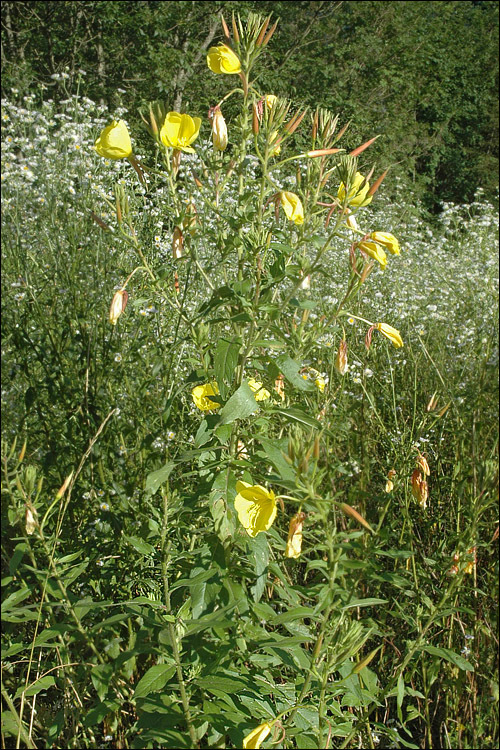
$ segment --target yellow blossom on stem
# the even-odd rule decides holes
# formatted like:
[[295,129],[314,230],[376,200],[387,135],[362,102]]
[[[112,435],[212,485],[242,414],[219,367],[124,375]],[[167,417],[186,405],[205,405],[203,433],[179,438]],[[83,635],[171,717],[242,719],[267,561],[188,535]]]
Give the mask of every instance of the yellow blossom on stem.
[[244,750],[258,750],[265,739],[267,738],[271,731],[271,726],[269,723],[265,722],[248,734],[243,740],[243,746]]
[[166,147],[189,153],[194,153],[191,143],[198,137],[201,124],[201,118],[197,117],[193,118],[186,114],[182,114],[175,112],[169,112],[166,116],[160,131],[160,140]]
[[252,378],[248,379],[248,384],[254,394],[256,401],[261,401],[266,400],[270,398],[270,394],[268,390],[264,388],[262,383]]
[[205,411],[220,408],[220,404],[211,400],[210,396],[219,396],[219,389],[216,382],[213,383],[207,383],[203,385],[197,386],[192,390],[192,397],[194,402],[198,409]]
[[384,270],[387,264],[387,257],[385,252],[381,246],[377,242],[364,240],[364,241],[359,242],[357,246],[359,249],[370,257],[378,261],[382,269]]
[[[264,487],[257,485],[252,485],[243,481],[238,481],[236,485],[237,494],[235,499],[234,506],[238,514],[239,521],[246,530],[250,537],[255,537],[260,531],[266,531],[270,528],[276,517],[277,513],[277,507],[275,495],[271,490],[267,491]],[[253,745],[248,745],[248,747],[256,747]]]
[[[352,206],[362,207],[368,205],[372,200],[372,196],[368,194],[370,186],[361,173],[357,172],[347,195],[347,203]],[[341,183],[338,190],[337,197],[343,204],[346,199],[346,186],[342,183]]]
[[241,66],[240,61],[236,54],[225,44],[221,44],[210,48],[207,55],[207,64],[211,71],[217,74],[238,74],[241,70]]
[[391,254],[398,255],[400,254],[400,248],[399,243],[396,237],[389,233],[375,231],[370,234],[371,239],[387,248]]
[[301,225],[304,221],[304,210],[300,199],[296,194],[286,191],[280,192],[280,197],[283,208],[288,219],[297,225]]
[[403,341],[400,334],[398,330],[387,324],[383,323],[377,323],[375,327],[379,331],[390,340],[398,348],[403,347]]
[[129,158],[133,151],[129,133],[126,125],[123,120],[113,120],[111,124],[104,128],[95,143],[95,149],[100,156],[114,160]]
[[278,98],[277,96],[272,94],[269,94],[265,96],[265,102],[268,109],[272,109],[274,105]]

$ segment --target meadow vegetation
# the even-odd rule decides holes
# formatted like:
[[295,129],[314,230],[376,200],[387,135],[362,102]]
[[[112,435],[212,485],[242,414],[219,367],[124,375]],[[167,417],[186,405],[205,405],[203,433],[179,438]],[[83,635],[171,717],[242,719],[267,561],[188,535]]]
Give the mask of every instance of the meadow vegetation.
[[203,86],[225,88],[209,117],[194,105],[182,116],[163,101],[142,107],[143,132],[134,130],[125,106],[112,109],[87,97],[83,74],[62,102],[33,94],[2,99],[2,502],[3,542],[2,729],[5,747],[229,748],[496,747],[498,742],[498,510],[498,214],[480,189],[470,203],[446,203],[431,218],[406,183],[369,160],[376,125],[347,150],[345,123],[325,108],[298,108],[254,77],[274,40],[272,20],[251,15],[224,28],[209,51]]

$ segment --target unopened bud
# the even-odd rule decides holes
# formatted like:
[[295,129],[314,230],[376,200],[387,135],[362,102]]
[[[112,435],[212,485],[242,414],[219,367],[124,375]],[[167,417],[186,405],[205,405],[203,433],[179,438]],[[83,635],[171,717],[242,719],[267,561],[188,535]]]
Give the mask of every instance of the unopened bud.
[[426,410],[428,412],[434,411],[437,407],[437,405],[438,401],[436,392],[434,392],[434,393],[431,397],[427,405]]
[[56,498],[58,499],[62,498],[62,497],[66,491],[72,479],[74,472],[72,471],[65,480],[63,484],[56,494]]
[[293,558],[297,559],[301,553],[303,535],[302,534],[303,524],[306,517],[306,513],[300,512],[293,516],[290,522],[287,542],[285,556],[289,558]]
[[220,109],[216,107],[212,120],[212,136],[214,148],[219,151],[223,151],[227,148],[228,142],[228,134],[225,120]]
[[258,108],[256,103],[254,103],[253,106],[252,128],[253,135],[257,135],[259,132],[259,117]]
[[340,507],[341,507],[342,511],[354,519],[368,530],[373,533],[373,530],[370,525],[361,515],[361,514],[349,505],[343,502]]
[[109,318],[111,324],[116,325],[118,319],[125,309],[127,304],[128,298],[128,294],[125,289],[121,289],[116,292],[114,296],[110,307]]
[[18,462],[20,463],[23,461],[25,454],[27,445],[27,441],[25,440],[22,448],[18,458]]
[[29,535],[33,534],[36,529],[38,525],[38,514],[35,508],[31,504],[27,504],[25,512],[25,524],[26,534]]

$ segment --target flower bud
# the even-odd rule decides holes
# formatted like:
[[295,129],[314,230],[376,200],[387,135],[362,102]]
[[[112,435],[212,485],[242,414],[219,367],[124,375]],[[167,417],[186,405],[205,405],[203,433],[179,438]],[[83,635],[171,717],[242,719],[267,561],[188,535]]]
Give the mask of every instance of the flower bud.
[[114,296],[110,307],[109,318],[111,324],[116,325],[118,319],[125,309],[128,299],[128,294],[125,289],[121,289],[116,292]]
[[224,118],[220,109],[216,107],[212,120],[212,133],[213,145],[216,150],[223,151],[227,148],[228,142],[228,136],[226,123]]
[[299,512],[294,515],[290,522],[289,527],[288,538],[286,548],[285,557],[298,559],[301,553],[303,536],[302,534],[303,524],[307,514]]

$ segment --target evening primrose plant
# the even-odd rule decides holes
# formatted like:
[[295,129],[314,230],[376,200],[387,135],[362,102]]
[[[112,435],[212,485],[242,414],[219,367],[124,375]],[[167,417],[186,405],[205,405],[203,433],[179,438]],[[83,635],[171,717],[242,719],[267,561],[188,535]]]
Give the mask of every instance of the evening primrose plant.
[[[289,528],[286,556],[298,560],[307,539],[304,508],[327,541],[323,545],[330,584],[318,613],[318,633],[309,670],[323,661],[323,680],[340,665],[325,658],[336,633],[324,630],[342,596],[334,587],[340,551],[335,544],[335,508],[360,521],[362,527],[372,530],[359,513],[332,494],[321,458],[321,402],[326,386],[326,375],[302,360],[307,348],[295,349],[286,331],[302,331],[312,308],[301,294],[320,275],[334,239],[344,236],[347,244],[339,268],[346,278],[345,295],[326,321],[314,323],[313,336],[343,331],[341,322],[369,275],[375,258],[384,269],[387,264],[384,246],[394,254],[400,253],[397,238],[385,231],[368,236],[353,219],[372,200],[384,176],[372,184],[358,169],[358,157],[375,139],[347,154],[339,142],[346,129],[337,130],[337,118],[322,109],[312,113],[294,110],[292,104],[258,88],[253,69],[277,27],[251,14],[246,22],[233,18],[231,31],[223,22],[224,43],[209,48],[206,62],[212,74],[238,76],[242,84],[230,90],[209,112],[214,153],[196,152],[197,141],[204,128],[201,116],[170,111],[164,103],[152,103],[143,118],[157,146],[158,164],[140,163],[150,190],[166,185],[165,215],[171,217],[172,261],[169,274],[148,259],[142,247],[147,245],[122,188],[117,192],[116,217],[118,227],[135,248],[154,302],[168,305],[175,320],[176,341],[184,341],[194,366],[186,391],[200,415],[194,443],[199,465],[208,465],[213,482],[208,502],[227,559],[242,551],[253,556],[252,545],[258,542],[259,555],[267,562],[270,550],[266,535],[282,513],[281,528]],[[96,153],[107,156],[101,145],[113,137],[127,144],[121,153],[113,151],[112,158],[128,157],[131,147],[127,132],[114,122],[96,139]],[[311,437],[315,449],[300,448],[300,442],[284,453],[279,445],[296,424]],[[124,318],[125,284],[114,296],[109,321],[115,325]],[[294,154],[293,135],[301,127],[311,129],[310,151]],[[158,477],[165,500],[164,529],[168,524],[169,475],[175,464],[167,464]],[[254,447],[263,446],[271,465],[271,477],[262,460],[262,452],[247,453],[243,462],[238,446],[252,439]],[[197,277],[205,282],[205,300],[194,309],[190,304],[190,291]],[[385,323],[370,326],[368,337],[376,327],[398,347],[404,344],[397,330]],[[227,125],[223,112],[228,99],[240,100],[240,115]],[[196,735],[187,693],[182,702],[185,721],[193,743]],[[170,640],[182,694],[184,681],[179,645]],[[186,221],[186,193],[200,224],[195,233]],[[202,259],[207,244],[221,264],[217,272]],[[368,629],[349,652],[352,658],[367,637]],[[343,332],[337,342],[346,360],[347,344]],[[255,164],[255,179],[247,178],[247,164]],[[323,727],[318,726],[318,740],[323,741]],[[176,470],[180,477],[186,469],[181,465]],[[167,582],[163,595],[169,599]]]
[[[20,232],[3,232],[8,269],[8,319],[6,408],[26,427],[27,443],[16,442],[4,426],[3,475],[6,520],[16,531],[7,544],[4,697],[8,713],[7,732],[25,745],[156,747],[276,747],[436,746],[433,701],[456,719],[468,694],[482,695],[473,670],[479,649],[492,654],[473,609],[484,607],[471,588],[485,572],[495,472],[490,440],[478,415],[474,473],[467,475],[466,415],[450,384],[480,360],[485,383],[494,352],[488,342],[458,368],[459,351],[471,351],[477,325],[484,339],[492,269],[482,287],[475,261],[469,271],[478,315],[466,331],[454,303],[444,310],[428,298],[440,268],[458,280],[459,255],[446,258],[439,238],[425,245],[422,222],[402,222],[409,195],[392,202],[379,189],[385,176],[359,160],[374,138],[352,150],[345,147],[346,128],[328,110],[307,111],[259,86],[260,65],[277,23],[251,15],[222,24],[223,38],[206,51],[207,87],[217,75],[228,91],[204,114],[191,101],[186,112],[175,112],[169,102],[154,102],[141,113],[152,144],[146,155],[124,111],[80,113],[82,123],[63,119],[56,153],[30,148],[30,139],[15,138],[26,164],[7,143],[5,226],[11,227],[23,204],[35,207]],[[47,109],[17,116],[45,133],[57,119]],[[459,654],[463,632],[475,631],[477,646]],[[453,355],[445,368],[439,356],[448,345]],[[487,400],[470,407],[470,414],[482,415]],[[61,174],[55,193],[53,172]]]

